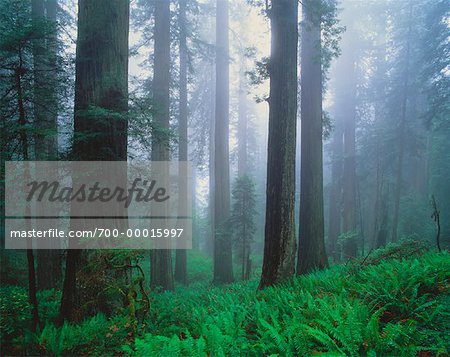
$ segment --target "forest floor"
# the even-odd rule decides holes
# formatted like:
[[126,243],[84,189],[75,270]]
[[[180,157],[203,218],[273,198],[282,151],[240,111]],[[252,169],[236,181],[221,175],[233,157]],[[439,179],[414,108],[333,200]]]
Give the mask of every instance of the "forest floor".
[[0,323],[1,329],[2,355],[21,355],[174,356],[229,356],[248,355],[252,356],[363,355],[429,356],[436,355],[448,355],[450,348],[450,254],[446,252],[439,253],[418,248],[416,244],[391,245],[373,252],[367,257],[305,276],[297,277],[288,283],[257,292],[257,276],[247,282],[239,282],[221,287],[210,286],[211,261],[194,251],[189,254],[191,284],[187,287],[177,286],[176,293],[149,293],[150,307],[147,312],[137,301],[132,319],[130,307],[119,309],[109,316],[98,314],[77,324],[67,324],[57,327],[51,322],[58,312],[60,292],[52,290],[39,292],[40,312],[45,324],[39,333],[31,333],[28,329],[31,323],[26,287],[5,285],[1,289]]

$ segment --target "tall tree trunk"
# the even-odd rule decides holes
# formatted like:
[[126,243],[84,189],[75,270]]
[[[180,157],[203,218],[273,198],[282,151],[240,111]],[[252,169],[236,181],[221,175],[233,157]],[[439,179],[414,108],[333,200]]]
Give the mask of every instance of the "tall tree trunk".
[[331,177],[331,185],[329,199],[329,227],[328,231],[329,249],[330,249],[329,254],[333,257],[335,261],[340,259],[340,251],[338,247],[338,239],[341,232],[341,213],[342,191],[343,157],[343,132],[340,123],[336,123],[334,130],[332,142],[332,154]]
[[298,6],[296,0],[274,0],[270,11],[271,29],[271,52],[269,72],[270,76],[269,125],[267,175],[265,241],[262,274],[259,288],[261,289],[289,278],[295,273],[295,209],[294,205],[295,189],[295,162],[297,107],[297,80]]
[[[169,91],[170,81],[170,1],[155,1],[154,59],[153,100],[155,105],[154,122],[161,129],[168,130],[170,117],[169,109],[170,103]],[[159,249],[151,251],[151,284],[152,288],[161,288],[164,290],[174,290],[174,284],[171,249]],[[169,142],[165,139],[154,137],[152,144],[152,161],[169,161],[170,157],[169,146]],[[168,171],[161,177],[168,177],[169,172]]]
[[[35,156],[36,160],[55,160],[57,157],[57,107],[54,76],[57,70],[56,65],[57,47],[56,12],[57,4],[56,0],[50,0],[46,1],[45,6],[47,13],[47,17],[45,17],[44,5],[44,0],[32,0],[32,7],[33,20],[37,26],[50,28],[45,37],[34,41],[33,46],[34,78],[34,115],[35,127],[39,130],[35,137]],[[37,249],[37,286],[39,290],[54,288],[58,287],[61,279],[62,271],[62,266],[61,251],[57,250]]]
[[57,65],[57,57],[58,53],[57,40],[58,35],[57,24],[57,0],[46,0],[45,5],[47,18],[46,19],[47,24],[51,29],[47,35],[46,46],[46,52],[47,50],[46,58],[48,73],[47,78],[51,77],[47,84],[47,102],[48,104],[47,117],[48,128],[51,134],[46,137],[48,159],[53,160],[57,159],[58,151],[58,142],[57,138],[58,130],[57,122],[58,116],[58,111],[57,94],[55,88],[55,78],[58,70]]
[[348,87],[345,91],[344,104],[342,108],[344,112],[344,151],[343,174],[343,232],[348,233],[350,238],[345,239],[343,248],[344,258],[356,257],[357,253],[356,197],[356,182],[355,143],[355,120],[356,112],[355,101],[356,91],[355,70],[355,66],[354,62],[351,57],[343,60],[349,61],[345,65],[348,70],[344,72],[350,77],[346,84]]
[[412,15],[413,4],[411,0],[409,2],[408,28],[405,60],[406,58],[406,64],[404,69],[403,80],[400,121],[397,134],[398,136],[398,156],[396,166],[396,186],[394,198],[394,207],[392,229],[392,241],[396,242],[398,233],[398,227],[400,204],[402,190],[403,172],[403,163],[405,151],[405,131],[407,123],[406,122],[407,118],[406,117],[409,92],[408,94],[409,81],[410,51],[411,43],[412,21]]
[[214,283],[218,284],[223,283],[228,283],[233,281],[232,253],[232,247],[231,236],[228,225],[228,221],[230,213],[230,184],[229,161],[229,72],[228,13],[228,0],[216,0],[216,90],[215,123],[214,182],[214,223],[215,227],[214,252]]
[[200,250],[200,231],[199,223],[197,215],[197,200],[196,195],[197,179],[197,175],[195,165],[192,169],[192,181],[191,185],[192,199],[192,215],[193,219],[192,236],[192,249],[198,251]]
[[388,216],[387,212],[388,206],[387,202],[384,197],[383,191],[385,186],[390,187],[386,184],[385,177],[385,169],[382,163],[381,156],[383,151],[381,143],[382,137],[379,126],[386,117],[384,101],[380,99],[386,97],[386,65],[387,43],[388,41],[386,32],[388,16],[386,10],[380,14],[383,25],[379,31],[376,44],[379,49],[377,56],[380,60],[375,67],[374,71],[374,75],[380,82],[379,86],[375,86],[375,98],[381,98],[374,104],[374,119],[378,127],[375,134],[376,146],[376,166],[374,191],[375,201],[373,208],[372,248],[380,248],[383,241],[382,236],[386,242],[387,227],[388,221]]
[[205,246],[205,251],[213,257],[214,251],[215,224],[214,222],[215,206],[214,202],[215,192],[214,188],[215,184],[215,162],[214,164],[215,156],[215,89],[215,76],[214,65],[212,62],[211,67],[210,96],[209,138],[209,163],[208,167],[209,181],[209,191],[208,212],[210,228],[208,234]]
[[297,274],[306,274],[315,269],[321,269],[328,266],[324,242],[323,184],[322,128],[322,71],[320,58],[321,54],[318,50],[321,44],[320,29],[320,20],[317,15],[313,13],[313,1],[305,0],[302,5],[303,21],[302,25],[301,74],[301,176],[299,230],[299,244],[298,251]]
[[[76,57],[75,102],[73,156],[75,160],[92,161],[90,160],[122,161],[127,159],[127,129],[128,123],[126,115],[128,108],[128,42],[129,20],[129,0],[78,0],[78,27]],[[70,248],[67,253],[67,257],[60,312],[61,320],[74,319],[74,311],[77,307],[77,272],[82,251]],[[98,118],[92,112],[92,107],[99,107],[111,112],[110,116],[106,114]],[[75,223],[71,220],[71,227]],[[89,139],[85,138],[89,133]]]
[[44,0],[32,0],[32,18],[38,37],[33,42],[33,70],[34,86],[33,91],[34,101],[34,123],[37,130],[35,137],[35,145],[36,159],[46,159],[48,154],[47,149],[48,142],[47,137],[48,133],[45,132],[48,126],[48,120],[46,108],[47,93],[46,72],[47,72],[45,54],[45,38],[41,34],[46,24]]
[[383,183],[383,178],[382,174],[379,153],[379,138],[377,134],[376,143],[376,164],[375,185],[374,190],[375,200],[373,208],[373,216],[372,239],[372,248],[377,248],[377,239],[378,231],[380,227],[381,217],[381,202]]
[[247,174],[247,158],[248,154],[247,149],[247,133],[248,129],[247,106],[247,90],[245,74],[245,62],[244,55],[242,52],[240,56],[239,89],[238,98],[238,177]]
[[[188,159],[188,122],[187,83],[187,57],[186,34],[186,0],[180,0],[179,5],[179,21],[180,31],[179,35],[180,67],[180,83],[179,124],[179,162],[186,162]],[[187,251],[184,249],[176,249],[175,280],[183,284],[187,284]],[[186,178],[187,174],[185,164],[179,164],[180,187],[180,197],[185,197],[187,194],[187,182]],[[187,207],[179,207],[179,212],[187,212]],[[183,198],[178,204],[188,204]]]
[[377,231],[376,242],[375,248],[379,248],[385,246],[387,242],[388,231],[387,227],[388,223],[388,204],[387,193],[384,197],[382,194],[380,204],[381,218],[379,227]]
[[[22,157],[25,162],[29,161],[29,148],[28,137],[26,129],[27,122],[23,97],[23,91],[21,74],[24,73],[23,64],[22,52],[19,50],[19,67],[15,70],[16,87],[18,102],[19,119],[18,122],[20,129],[20,140],[22,151]],[[28,286],[29,300],[32,307],[32,331],[35,332],[39,323],[38,303],[36,293],[36,280],[34,256],[31,239],[27,243],[27,252],[28,280]],[[28,231],[31,231],[31,222],[28,218],[26,221],[26,227]],[[27,204],[25,213],[28,217],[31,216],[29,203]],[[29,177],[29,170],[27,165],[25,173]]]

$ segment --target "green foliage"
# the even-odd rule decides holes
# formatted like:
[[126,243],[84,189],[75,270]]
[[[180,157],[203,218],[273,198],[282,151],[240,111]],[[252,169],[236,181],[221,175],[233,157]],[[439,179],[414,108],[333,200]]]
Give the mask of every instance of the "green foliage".
[[39,311],[39,315],[42,320],[56,321],[58,317],[59,313],[60,304],[61,298],[61,290],[51,289],[49,290],[42,290],[37,292],[37,299],[39,303],[38,305]]
[[[30,143],[34,143],[30,139],[34,136],[52,139],[57,135],[53,128],[40,127],[32,122],[37,112],[41,112],[48,116],[53,116],[58,112],[61,119],[65,119],[72,114],[67,110],[70,105],[67,100],[72,90],[73,80],[70,73],[73,68],[72,60],[65,50],[65,46],[57,39],[58,25],[69,25],[68,15],[62,8],[58,9],[57,23],[49,19],[32,19],[31,12],[31,2],[23,0],[2,0],[0,4],[0,71],[1,75],[0,88],[0,123],[2,154],[2,160],[8,160],[21,158],[21,154],[17,147],[20,141],[20,134],[26,132]],[[47,47],[39,57],[41,65],[45,67],[45,71],[40,71],[41,78],[39,88],[35,87],[36,75],[33,53],[38,43],[46,43]],[[48,51],[49,48],[55,48],[57,52]]]
[[400,240],[398,243],[388,243],[384,248],[380,248],[373,252],[370,252],[365,261],[366,265],[367,264],[375,265],[387,260],[407,258],[412,258],[421,256],[429,250],[429,245],[426,241],[408,238]]
[[322,34],[321,39],[321,43],[317,44],[320,52],[316,55],[320,56],[320,60],[322,65],[323,79],[323,86],[328,79],[328,73],[333,59],[339,56],[341,51],[339,45],[345,27],[339,25],[340,21],[338,17],[338,2],[335,0],[322,0],[318,1],[310,0],[305,0],[302,4],[302,6],[307,8],[310,14],[312,23],[307,23],[303,22],[302,26],[309,30],[311,26],[315,26],[320,25]]
[[448,23],[450,12],[447,1],[443,0],[428,1],[428,10],[425,14],[424,23],[424,30],[420,39],[421,51],[421,78],[424,84],[424,92],[427,97],[429,107],[424,116],[428,125],[434,129],[443,129],[449,127],[450,104],[449,106],[450,93],[449,90],[450,79],[448,75],[449,62],[448,51],[448,39],[450,35],[450,30]]
[[[450,317],[450,257],[448,252],[439,253],[427,251],[423,244],[406,241],[401,243],[388,245],[385,249],[373,252],[368,257],[304,276],[300,276],[285,284],[257,291],[257,280],[217,287],[204,282],[197,282],[188,287],[180,286],[176,292],[149,292],[150,309],[143,323],[137,327],[127,314],[117,314],[110,318],[99,314],[76,325],[67,323],[58,328],[49,322],[33,337],[17,338],[30,324],[30,310],[25,289],[13,287],[2,288],[2,332],[6,326],[16,331],[13,343],[17,346],[26,346],[29,355],[86,355],[103,356],[112,355],[143,356],[233,356],[237,355],[256,356],[266,355],[293,356],[317,354],[359,356],[391,355],[412,356],[422,353],[441,354],[449,351]],[[43,314],[59,298],[52,290],[40,293],[39,299],[45,307],[40,309]],[[202,261],[202,255],[192,254],[193,259],[201,265],[195,269],[211,271],[210,261]]]
[[68,354],[75,355],[96,355],[100,356],[115,355],[120,351],[123,344],[129,342],[131,336],[131,324],[126,317],[119,316],[109,319],[102,315],[101,313],[77,325],[66,323],[61,327],[56,327],[52,324],[47,324],[36,338],[37,350],[44,355],[50,354],[59,356]]
[[187,254],[189,254],[187,258],[189,262],[188,277],[188,282],[194,283],[204,281],[212,281],[213,262],[210,256],[206,256],[206,255],[194,250],[188,250]]
[[28,279],[27,270],[26,256],[24,252],[10,250],[6,251],[1,249],[0,254],[0,286],[11,285],[25,285]]
[[345,242],[349,241],[353,241],[357,239],[359,235],[360,234],[356,231],[352,231],[354,230],[350,231],[349,231],[341,233],[338,238],[338,243],[342,245],[346,243]]
[[29,304],[27,291],[25,288],[17,286],[2,286],[0,289],[0,340],[2,345],[11,342],[12,339],[24,334],[25,330],[30,328],[31,305]]
[[[257,282],[234,284],[220,288],[202,284],[180,289],[175,293],[153,295],[151,311],[143,337],[136,339],[134,346],[124,346],[124,352],[134,355],[201,356],[212,353],[216,355],[276,355],[289,356],[322,353],[329,355],[414,355],[420,351],[444,352],[449,348],[445,336],[450,332],[449,305],[440,298],[449,293],[450,266],[448,253],[426,253],[422,256],[403,260],[389,258],[378,260],[376,265],[367,265],[367,259],[294,279],[291,283],[266,289],[255,294]],[[374,255],[388,256],[387,251],[396,251],[397,245]],[[411,248],[406,244],[406,252]]]
[[230,225],[234,238],[234,242],[240,253],[242,253],[244,248],[247,254],[248,254],[252,240],[253,242],[253,236],[256,230],[256,226],[254,222],[254,217],[256,214],[256,193],[255,184],[249,176],[237,177],[232,190],[232,194],[233,202],[230,220]]
[[414,235],[430,239],[434,242],[435,231],[433,221],[430,216],[431,214],[431,209],[428,200],[420,199],[412,194],[404,196],[401,200],[401,205],[402,209],[400,215],[400,230],[405,235]]
[[237,178],[232,189],[233,207],[230,220],[234,230],[240,234],[243,227],[245,226],[249,235],[255,231],[255,225],[253,221],[253,217],[256,213],[255,207],[256,203],[256,199],[255,184],[249,176],[243,176]]
[[[125,310],[128,310],[130,302],[128,298],[128,294],[132,286],[129,276],[133,278],[135,284],[142,278],[140,273],[135,269],[129,267],[139,261],[143,251],[133,250],[84,250],[81,259],[80,268],[77,274],[77,293],[82,304],[77,304],[74,308],[74,321],[80,321],[89,316],[93,316],[100,312],[110,317],[113,313],[121,313]],[[59,303],[54,302],[59,312]],[[139,290],[136,285],[134,289]],[[141,306],[136,307],[137,311]]]

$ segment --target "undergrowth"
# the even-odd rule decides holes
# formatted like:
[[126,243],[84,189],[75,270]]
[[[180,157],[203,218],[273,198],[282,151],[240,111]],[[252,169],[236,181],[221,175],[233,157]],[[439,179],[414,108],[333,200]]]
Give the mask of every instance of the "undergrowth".
[[[201,272],[195,271],[198,281],[187,287],[178,286],[176,293],[150,293],[151,306],[144,322],[136,329],[128,316],[116,315],[109,318],[99,314],[77,325],[67,324],[57,328],[49,321],[38,334],[14,334],[15,329],[24,329],[24,319],[13,322],[12,315],[25,316],[28,312],[23,294],[15,288],[2,288],[2,298],[6,293],[19,299],[22,303],[13,305],[14,312],[4,313],[8,308],[2,302],[2,341],[9,338],[10,342],[24,346],[22,354],[128,356],[256,356],[298,356],[318,354],[360,356],[390,355],[403,356],[428,355],[448,355],[450,344],[450,253],[422,252],[416,255],[376,258],[369,264],[366,258],[305,276],[294,278],[291,282],[257,292],[257,279],[216,288],[200,280]],[[373,257],[384,256],[386,252],[375,252]]]

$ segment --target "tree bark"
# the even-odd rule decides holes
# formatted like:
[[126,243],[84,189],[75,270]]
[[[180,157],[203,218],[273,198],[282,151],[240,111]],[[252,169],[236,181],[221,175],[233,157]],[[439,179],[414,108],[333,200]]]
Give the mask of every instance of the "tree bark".
[[341,93],[340,98],[342,102],[340,107],[343,114],[344,138],[343,182],[343,232],[348,234],[350,238],[345,239],[343,247],[344,259],[351,258],[357,256],[357,244],[358,242],[356,232],[357,227],[356,216],[356,165],[355,158],[356,154],[355,141],[356,111],[356,106],[355,102],[356,96],[356,73],[355,62],[353,57],[354,50],[348,45],[344,50],[348,55],[340,59],[342,63],[342,73],[347,75],[346,79],[342,78],[343,82],[344,88],[341,87]]
[[209,181],[209,195],[208,210],[210,229],[208,233],[207,240],[205,245],[205,249],[207,253],[213,256],[214,252],[214,245],[215,229],[214,216],[215,206],[214,202],[215,190],[214,191],[215,180],[214,176],[215,170],[215,166],[214,162],[215,158],[215,92],[215,82],[214,63],[211,64],[210,99],[209,136],[209,163],[208,167]]
[[[382,159],[383,151],[381,143],[383,136],[379,128],[386,116],[384,103],[381,99],[374,103],[374,119],[378,127],[375,134],[376,146],[375,157],[376,155],[375,180],[374,190],[375,202],[373,208],[372,248],[374,249],[382,247],[386,242],[388,219],[388,207],[387,196],[383,193],[388,186],[385,178],[386,174],[384,165],[382,163]],[[379,60],[376,64],[374,70],[374,75],[380,83],[375,86],[375,98],[386,98],[386,65],[387,43],[386,24],[388,16],[386,10],[380,14],[383,26],[381,26],[377,39],[376,44],[379,50],[376,55]]]
[[[186,0],[180,0],[179,5],[179,21],[180,31],[179,35],[180,75],[180,84],[179,123],[179,162],[186,162],[188,159],[188,122],[187,81],[187,57],[186,34]],[[183,284],[187,284],[187,251],[184,249],[176,249],[175,280]],[[186,165],[181,163],[179,166],[179,174],[180,178],[179,183],[180,193],[180,197],[186,197],[188,190],[186,176],[187,178]],[[178,204],[184,204],[186,207],[179,207],[179,212],[187,212],[186,201],[182,198]]]
[[[238,98],[238,177],[242,176],[247,174],[247,158],[248,154],[247,149],[247,133],[248,129],[247,106],[247,88],[245,74],[245,60],[244,55],[242,52],[240,56],[239,89]],[[241,48],[241,52],[243,51]]]
[[[169,114],[170,99],[169,95],[170,83],[170,1],[155,1],[154,59],[153,96],[154,108],[154,122],[160,129],[169,130],[170,112]],[[174,290],[174,282],[171,249],[159,249],[151,251],[151,284],[152,288],[160,288],[164,290]],[[169,141],[165,138],[154,137],[152,143],[152,161],[169,161],[170,157],[169,146]],[[169,173],[167,168],[166,173],[162,173],[162,177],[168,177]]]
[[297,270],[297,274],[306,274],[316,269],[321,269],[328,266],[327,257],[325,252],[324,237],[323,190],[322,123],[322,72],[320,56],[321,37],[320,32],[320,20],[317,15],[312,12],[313,1],[305,0],[302,5],[303,19],[302,27],[301,72],[301,176],[299,230],[299,240]]
[[[38,132],[35,136],[35,158],[37,161],[42,160],[56,160],[58,151],[57,148],[57,107],[54,75],[57,73],[56,62],[57,51],[56,10],[57,4],[56,0],[48,0],[45,4],[45,8],[47,12],[47,16],[45,16],[44,5],[44,0],[32,0],[32,16],[36,27],[48,27],[52,30],[46,31],[45,36],[34,41],[33,46],[34,80],[34,118],[35,126]],[[37,249],[37,288],[40,290],[54,288],[58,287],[62,276],[62,268],[61,251],[57,250]]]
[[330,249],[329,253],[333,258],[336,261],[340,259],[340,250],[338,247],[338,239],[341,232],[341,211],[342,195],[343,153],[343,132],[340,123],[336,123],[333,134],[332,149],[331,181],[331,185],[329,199],[329,227],[328,231],[329,249]]
[[232,245],[231,236],[228,225],[228,221],[230,213],[230,185],[229,162],[229,49],[228,32],[229,28],[228,19],[228,0],[216,0],[216,90],[215,121],[214,180],[214,223],[215,227],[214,244],[214,283],[219,284],[233,282],[232,254]]
[[[128,42],[129,20],[129,0],[79,0],[78,7],[78,27],[76,57],[75,101],[73,157],[75,160],[90,161],[122,161],[127,159],[127,129],[128,123],[126,115],[128,108]],[[72,320],[77,306],[77,272],[82,251],[74,249],[68,249],[67,256],[65,274],[60,312],[60,320]],[[106,112],[99,117],[92,113],[92,108],[100,108]],[[71,227],[75,223],[71,220]]]
[[[24,73],[23,64],[22,51],[19,49],[19,66],[15,71],[16,87],[18,103],[19,118],[18,122],[20,129],[20,141],[22,152],[22,157],[25,162],[29,161],[29,148],[28,135],[26,129],[27,124],[23,94],[22,79],[21,75]],[[32,307],[32,324],[31,329],[34,333],[36,331],[39,323],[38,305],[36,293],[36,278],[34,256],[32,244],[32,240],[28,240],[26,254],[27,252],[28,282],[28,288],[29,300]],[[26,221],[26,227],[28,231],[31,231],[31,222],[28,218]],[[26,216],[30,217],[31,213],[29,204],[26,205]],[[25,175],[29,177],[29,169],[27,165],[26,168]]]
[[295,189],[295,161],[296,139],[297,103],[297,54],[298,32],[297,16],[298,6],[296,0],[274,0],[270,9],[271,31],[271,52],[269,72],[270,77],[269,121],[266,204],[265,241],[262,274],[259,288],[261,289],[290,278],[294,274],[295,266],[295,209],[294,205]]
[[412,8],[413,6],[412,1],[409,1],[409,17],[405,60],[406,58],[406,63],[403,76],[403,84],[401,104],[401,108],[400,121],[397,134],[398,136],[398,156],[396,166],[396,186],[394,198],[394,207],[392,229],[392,241],[396,242],[398,234],[398,226],[400,206],[400,202],[402,190],[403,174],[403,163],[405,151],[405,131],[407,123],[406,113],[407,111],[408,100],[409,92],[408,94],[409,80],[410,50],[411,44],[412,22]]

